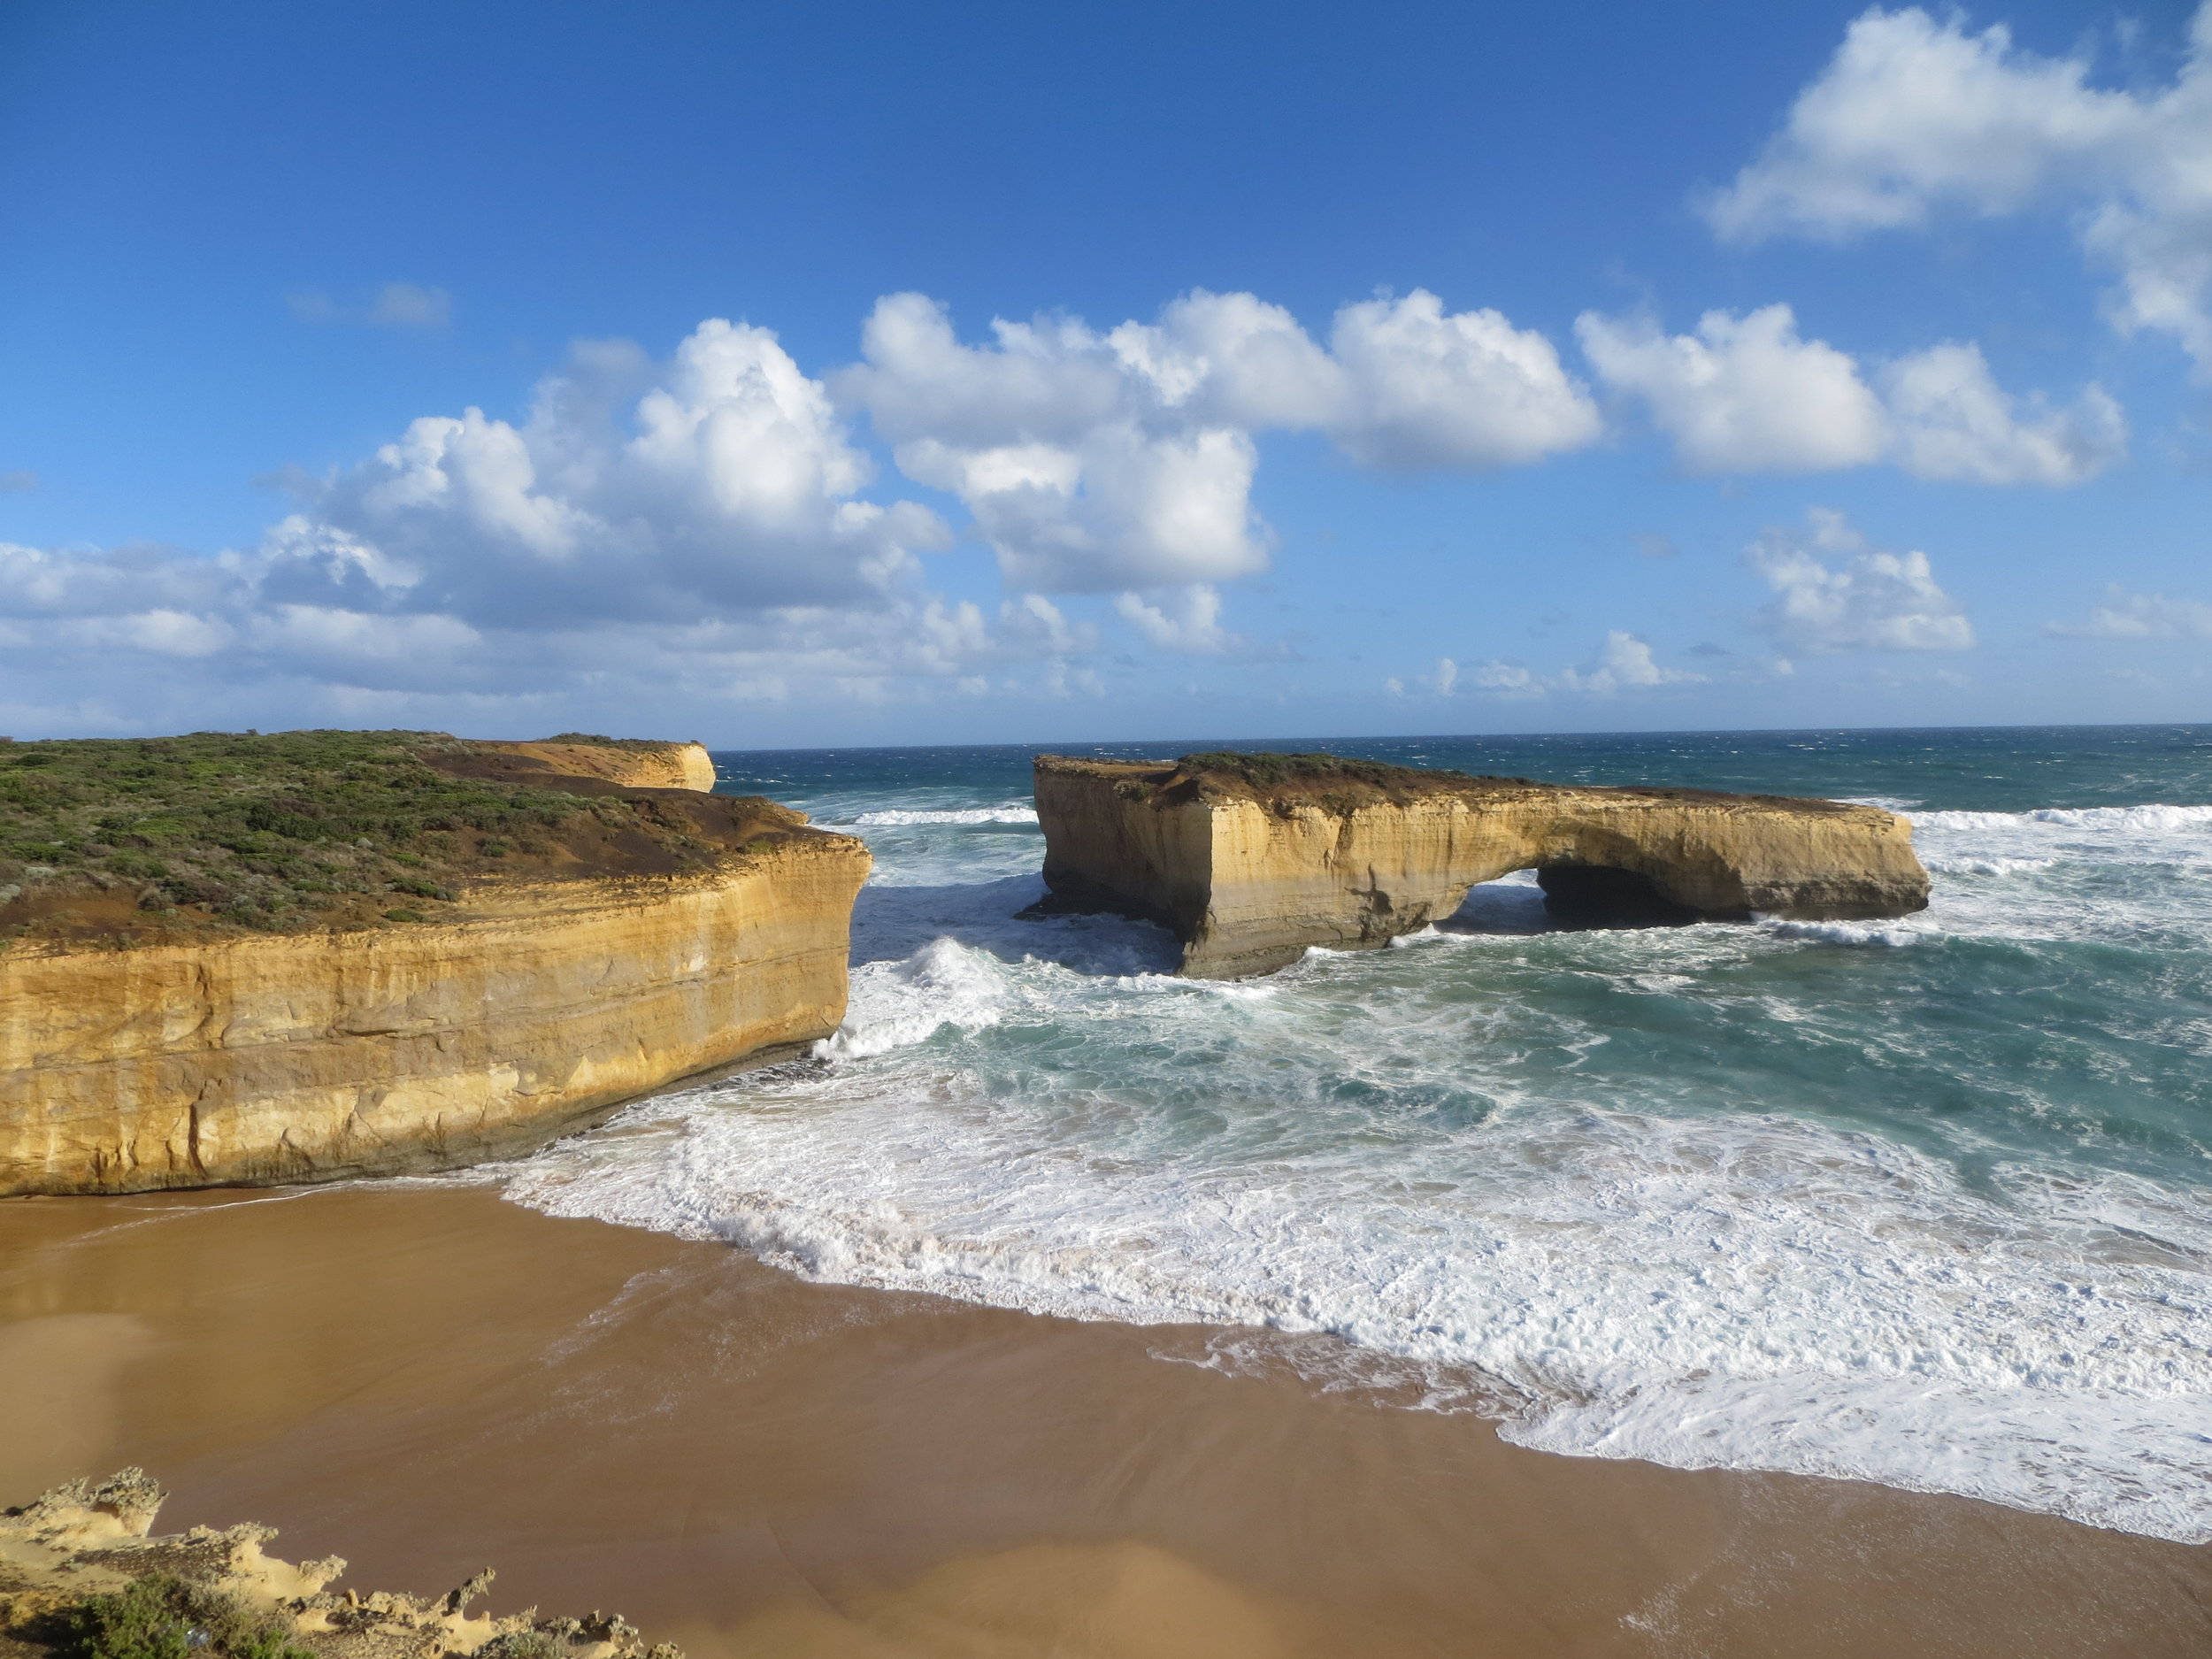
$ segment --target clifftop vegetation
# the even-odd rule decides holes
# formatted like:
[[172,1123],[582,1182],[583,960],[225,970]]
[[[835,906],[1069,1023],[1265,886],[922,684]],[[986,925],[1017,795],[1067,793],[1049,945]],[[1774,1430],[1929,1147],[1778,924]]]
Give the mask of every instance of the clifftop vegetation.
[[[262,735],[204,733],[176,737],[0,743],[0,939],[101,937],[121,942],[165,934],[388,926],[426,919],[471,886],[488,880],[671,873],[710,866],[721,853],[795,828],[800,818],[767,802],[623,787],[537,770],[520,774],[490,747],[427,732],[303,731]],[[567,733],[558,741],[633,747],[615,741]]]
[[1164,786],[1164,797],[1188,788],[1248,795],[1279,806],[1302,802],[1341,810],[1376,801],[1402,802],[1440,794],[1531,786],[1528,780],[1472,775],[1453,770],[1407,767],[1330,754],[1217,751],[1187,755],[1176,761],[1174,781]]
[[1324,784],[1348,780],[1382,787],[1415,781],[1450,780],[1462,783],[1474,781],[1468,773],[1440,769],[1417,769],[1318,752],[1301,753],[1217,751],[1185,755],[1176,764],[1183,773],[1229,777],[1263,789],[1302,783]]
[[1382,803],[1402,804],[1440,795],[1458,795],[1495,802],[1507,798],[1578,794],[1598,799],[1707,803],[1731,810],[1755,806],[1785,806],[1794,811],[1846,815],[1866,809],[1825,800],[1717,792],[1695,788],[1647,786],[1550,785],[1522,777],[1470,773],[1448,769],[1405,766],[1319,752],[1211,751],[1187,754],[1173,761],[1127,762],[1044,755],[1035,760],[1039,772],[1069,772],[1112,778],[1118,796],[1167,808],[1197,800],[1241,797],[1259,801],[1280,811],[1308,804],[1337,812]]
[[579,733],[562,733],[537,741],[544,743],[586,745],[638,752],[664,750],[672,746],[664,740],[618,738],[600,734]]

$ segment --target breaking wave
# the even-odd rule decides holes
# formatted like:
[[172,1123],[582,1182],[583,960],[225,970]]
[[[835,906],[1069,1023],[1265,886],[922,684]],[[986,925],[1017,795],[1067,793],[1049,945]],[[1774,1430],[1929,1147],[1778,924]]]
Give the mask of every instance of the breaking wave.
[[1035,825],[1040,820],[1033,808],[1014,803],[993,807],[954,810],[911,810],[888,809],[862,812],[849,822],[855,827],[894,827],[926,825]]
[[1843,1476],[1973,1496],[2172,1540],[2212,1541],[2212,807],[2156,805],[1912,814],[1937,894],[1924,915],[1886,923],[1768,923],[1610,933],[1549,931],[1525,876],[1477,890],[1455,922],[1375,953],[1319,953],[1269,979],[1227,986],[1170,978],[1172,948],[1159,930],[1106,917],[1025,920],[1041,838],[976,833],[1015,810],[865,807],[879,870],[858,911],[850,1011],[814,1067],[789,1068],[643,1102],[614,1135],[582,1136],[511,1168],[509,1194],[537,1208],[737,1244],[798,1275],[1081,1318],[1322,1333],[1433,1372],[1432,1401],[1485,1400],[1516,1442],[1561,1453]]

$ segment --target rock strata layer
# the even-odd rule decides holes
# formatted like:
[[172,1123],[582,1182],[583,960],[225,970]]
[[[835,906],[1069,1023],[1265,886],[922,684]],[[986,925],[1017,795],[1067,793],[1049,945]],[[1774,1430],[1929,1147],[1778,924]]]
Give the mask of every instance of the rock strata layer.
[[1182,941],[1184,975],[1229,979],[1269,972],[1297,959],[1307,948],[1371,949],[1453,914],[1473,884],[1534,868],[1554,910],[1590,921],[1746,920],[1760,914],[1807,920],[1893,917],[1924,908],[1930,887],[1903,818],[1876,809],[1827,801],[1678,789],[1566,787],[1305,757],[1221,756],[1126,764],[1044,755],[1035,761],[1035,799],[1047,844],[1044,874],[1055,909],[1121,912],[1161,923]]
[[857,840],[804,827],[803,816],[768,803],[621,787],[591,777],[577,787],[637,797],[638,810],[682,816],[693,852],[680,868],[654,868],[649,843],[623,869],[625,843],[610,831],[608,862],[570,879],[485,881],[405,925],[135,946],[24,941],[0,955],[0,1195],[270,1184],[442,1170],[519,1152],[602,1119],[624,1101],[695,1074],[783,1054],[833,1033],[845,1010],[850,910],[871,859]]
[[706,749],[698,742],[657,742],[636,740],[588,742],[551,740],[515,741],[471,741],[464,747],[477,754],[506,757],[512,763],[504,774],[516,782],[541,781],[544,774],[597,778],[623,787],[688,789],[710,793],[716,783],[716,770]]

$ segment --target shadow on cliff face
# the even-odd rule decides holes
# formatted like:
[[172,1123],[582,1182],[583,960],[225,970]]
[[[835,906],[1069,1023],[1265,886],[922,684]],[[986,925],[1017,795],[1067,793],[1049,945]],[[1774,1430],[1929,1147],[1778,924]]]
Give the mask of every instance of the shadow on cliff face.
[[1180,949],[1167,929],[1112,915],[1063,915],[1018,919],[1017,914],[1046,895],[1042,879],[1034,873],[977,883],[909,887],[870,884],[860,892],[853,913],[851,964],[856,967],[874,962],[904,960],[938,940],[948,938],[1011,962],[1032,957],[1092,975],[1172,974],[1179,959]]

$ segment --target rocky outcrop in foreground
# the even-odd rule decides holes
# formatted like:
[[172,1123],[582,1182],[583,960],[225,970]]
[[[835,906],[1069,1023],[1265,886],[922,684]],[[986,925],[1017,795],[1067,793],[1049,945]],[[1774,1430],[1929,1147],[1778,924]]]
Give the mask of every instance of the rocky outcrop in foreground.
[[1221,754],[1136,764],[1041,756],[1033,764],[1050,909],[1131,914],[1167,926],[1184,944],[1181,973],[1229,979],[1269,972],[1297,959],[1308,947],[1371,949],[1454,913],[1472,885],[1532,867],[1555,912],[1594,923],[1889,918],[1925,908],[1930,887],[1904,819],[1873,808],[1816,800],[1679,789],[1567,787],[1306,756]]
[[[806,827],[804,816],[763,800],[627,787],[596,773],[565,777],[535,756],[449,741],[425,760],[497,792],[525,772],[539,802],[580,797],[569,815],[511,844],[458,820],[424,833],[459,877],[344,902],[322,926],[131,933],[141,907],[104,935],[94,919],[62,938],[21,937],[0,948],[0,1194],[127,1192],[218,1185],[261,1185],[443,1170],[520,1152],[603,1119],[626,1101],[695,1074],[789,1056],[835,1031],[845,1011],[850,908],[872,862],[861,841]],[[307,841],[286,869],[367,854]]]
[[396,1593],[332,1593],[326,1586],[342,1575],[347,1563],[337,1556],[291,1564],[262,1552],[277,1531],[252,1524],[156,1537],[150,1531],[166,1494],[134,1467],[98,1484],[82,1479],[52,1489],[29,1504],[0,1512],[0,1654],[66,1653],[86,1659],[133,1659],[197,1650],[215,1659],[682,1659],[680,1650],[665,1643],[649,1647],[619,1614],[546,1619],[534,1609],[504,1618],[467,1613],[495,1577],[488,1569],[434,1601]]

